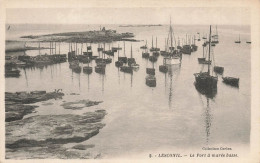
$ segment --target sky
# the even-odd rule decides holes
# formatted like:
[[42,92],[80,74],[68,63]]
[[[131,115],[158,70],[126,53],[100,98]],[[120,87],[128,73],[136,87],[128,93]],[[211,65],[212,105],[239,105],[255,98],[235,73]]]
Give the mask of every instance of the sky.
[[234,8],[228,7],[203,7],[205,8],[197,7],[177,7],[175,8],[12,8],[6,9],[6,24],[26,24],[24,23],[32,24],[169,24],[170,15],[174,24],[212,24],[235,25],[250,25],[250,8],[238,7]]

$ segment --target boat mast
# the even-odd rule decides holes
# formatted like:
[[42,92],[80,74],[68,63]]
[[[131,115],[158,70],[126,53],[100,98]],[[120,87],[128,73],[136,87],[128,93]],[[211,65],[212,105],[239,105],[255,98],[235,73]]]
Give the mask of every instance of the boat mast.
[[124,42],[124,57],[125,55],[125,40]]
[[153,35],[152,37],[152,50],[153,48]]
[[132,57],[132,43],[131,45],[131,59]]
[[118,45],[118,62],[119,60],[119,43]]
[[210,24],[210,28],[209,41],[209,48],[208,61],[209,59],[208,64],[208,73],[210,76],[210,54],[211,40],[211,26]]
[[170,32],[171,46],[170,50],[172,53],[173,48],[172,50],[173,45],[172,41],[173,41],[172,35],[172,31],[171,20],[171,16],[170,18]]

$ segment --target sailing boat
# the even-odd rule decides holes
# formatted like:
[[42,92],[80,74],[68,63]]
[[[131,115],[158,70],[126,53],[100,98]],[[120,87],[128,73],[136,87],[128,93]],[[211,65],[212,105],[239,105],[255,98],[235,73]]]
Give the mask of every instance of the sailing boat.
[[193,44],[191,44],[192,49],[192,53],[193,52],[197,51],[198,45],[197,47],[196,43],[195,39],[196,41],[195,35],[193,39]]
[[206,61],[205,54],[205,46],[203,46],[203,57],[202,58],[198,58],[199,65],[200,64],[206,63],[204,62]]
[[[135,58],[133,58],[132,45],[131,46],[131,57],[133,60],[131,64],[130,62],[130,66],[135,70],[138,70],[139,68],[139,64],[136,63]],[[130,58],[129,57],[129,59],[130,59]],[[128,64],[129,64],[129,63],[128,62]]]
[[175,43],[175,48],[173,45],[173,38],[175,41],[173,29],[171,25],[171,18],[170,20],[170,25],[168,37],[168,40],[170,40],[170,44],[169,51],[170,51],[169,53],[169,57],[165,57],[165,64],[168,65],[180,64],[181,62],[182,56],[182,52],[178,50],[175,50],[176,44],[176,40]]
[[[123,66],[123,62],[119,59],[119,50],[118,51],[118,61],[115,62],[115,66],[118,67],[119,67]],[[118,47],[119,49],[119,44],[118,43]]]
[[166,64],[166,60],[164,57],[163,61],[163,65],[160,65],[159,67],[159,71],[164,73],[168,72],[168,66]]
[[[92,72],[92,67],[89,66],[89,62],[88,61],[88,65],[83,67],[83,72],[87,74],[91,74]],[[88,57],[88,60],[90,60],[90,56],[86,56]]]
[[234,42],[236,43],[241,43],[240,38],[240,33],[239,35],[239,40],[237,41]]
[[98,46],[97,50],[98,52],[103,51],[103,48],[99,46],[101,45],[99,43]]
[[154,52],[153,50],[153,54],[152,52],[153,56],[158,57],[159,56],[159,52],[160,48],[157,48],[157,36],[156,39],[156,47]]
[[133,73],[133,67],[131,66],[134,62],[135,64],[135,60],[136,59],[132,58],[132,44],[131,47],[131,58],[128,58],[127,60],[128,66],[122,66],[120,67],[120,71],[122,71],[128,73]]
[[125,41],[124,44],[124,57],[118,57],[118,60],[124,63],[127,63],[127,57],[125,55]]
[[146,44],[140,47],[140,49],[147,49],[147,42],[146,40]]
[[227,84],[235,87],[239,87],[239,78],[229,77],[222,77],[223,81],[223,82]]
[[[214,90],[218,89],[217,88],[218,77],[216,76],[212,76],[210,73],[210,64],[208,64],[208,72],[202,72],[196,73],[194,74],[195,78],[195,84],[196,88],[197,88],[202,91],[206,94],[211,94]],[[210,51],[211,45],[211,26],[210,24],[210,28],[209,43],[209,47],[208,58],[210,61],[210,55],[211,55]]]
[[200,38],[200,33],[198,31],[197,35],[198,33],[199,37],[197,40],[198,41],[202,40]]
[[146,85],[150,87],[156,87],[156,77],[154,76],[155,74],[154,62],[153,64],[153,68],[146,68],[146,72],[148,75],[146,78]]
[[149,54],[150,55],[148,51],[146,50],[148,49],[147,45],[147,41],[146,39],[146,43],[145,47],[146,47],[144,52],[142,52],[142,58],[149,58]]
[[192,46],[191,48],[190,44],[187,43],[187,33],[186,35],[186,45],[183,45],[182,49],[181,50],[182,53],[187,54],[191,54],[192,50]]
[[[104,57],[104,51],[101,51],[102,52],[101,56],[102,54],[101,58],[97,58],[96,61],[97,65],[95,67],[95,72],[101,74],[105,74],[106,63]],[[105,51],[105,42],[104,44],[104,49]]]
[[212,36],[213,41],[210,43],[214,43],[211,45],[215,44],[214,45],[219,43],[218,39],[218,35],[217,26],[216,27],[216,34]]

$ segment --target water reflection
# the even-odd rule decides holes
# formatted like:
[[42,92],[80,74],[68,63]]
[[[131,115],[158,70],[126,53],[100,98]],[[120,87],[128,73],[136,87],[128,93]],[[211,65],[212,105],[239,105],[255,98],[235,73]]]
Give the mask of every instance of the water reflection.
[[[173,92],[176,89],[174,88],[178,85],[175,84],[173,88],[173,81],[177,81],[178,78],[180,73],[181,65],[182,64],[177,64],[179,65],[173,65],[169,66],[168,76],[170,77],[169,93],[168,103],[169,107],[170,110],[172,108]],[[166,79],[165,81],[165,87],[166,85]]]
[[201,87],[194,82],[194,85],[196,89],[200,94],[204,95],[208,98],[213,99],[217,94],[217,88],[211,88]]
[[211,114],[211,109],[209,103],[209,98],[207,98],[207,107],[205,109],[205,128],[206,136],[206,140],[207,144],[209,142],[210,132],[212,118],[213,118]]

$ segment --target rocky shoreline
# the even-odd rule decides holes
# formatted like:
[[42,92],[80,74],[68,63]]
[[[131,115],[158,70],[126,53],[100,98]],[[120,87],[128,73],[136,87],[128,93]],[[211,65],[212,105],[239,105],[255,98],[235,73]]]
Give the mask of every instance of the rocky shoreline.
[[64,97],[64,93],[60,92],[51,92],[47,93],[46,91],[33,91],[31,92],[14,92],[16,93],[6,92],[5,95],[5,121],[8,122],[19,120],[23,119],[24,116],[31,113],[35,111],[35,107],[36,108],[39,106],[31,105],[24,105],[26,104],[30,104],[42,101],[46,101],[50,99],[58,99],[62,98],[63,95]]
[[[89,144],[84,144],[83,142],[98,134],[100,130],[106,125],[101,122],[107,114],[105,110],[99,109],[95,109],[95,111],[87,112],[80,115],[74,114],[42,115],[34,115],[26,118],[22,118],[26,115],[35,112],[36,105],[29,105],[37,102],[50,100],[51,99],[61,99],[65,94],[61,92],[34,91],[29,93],[25,92],[17,92],[13,93],[7,92],[5,94],[6,105],[5,110],[6,115],[5,124],[5,135],[6,159],[19,159],[46,158],[76,159],[80,158],[84,159],[89,158],[97,158],[101,157],[101,153],[88,152],[88,149],[95,147],[95,145]],[[102,101],[81,100],[73,102],[65,102],[60,106],[66,109],[70,109],[74,110],[97,105]],[[65,145],[69,143],[76,143],[76,145],[69,147]],[[79,108],[72,105],[83,104]]]

